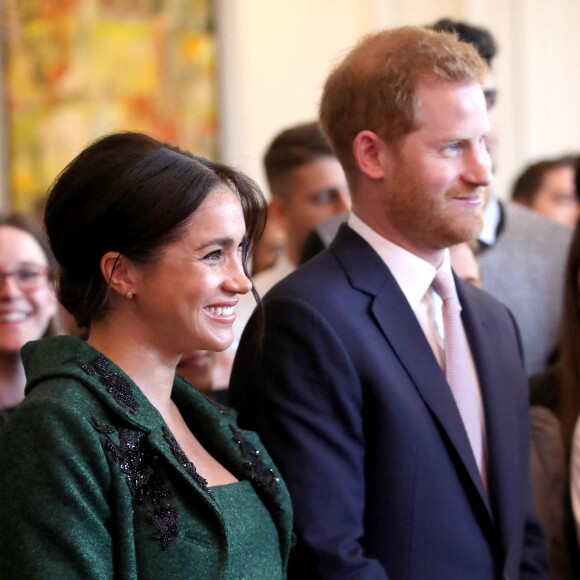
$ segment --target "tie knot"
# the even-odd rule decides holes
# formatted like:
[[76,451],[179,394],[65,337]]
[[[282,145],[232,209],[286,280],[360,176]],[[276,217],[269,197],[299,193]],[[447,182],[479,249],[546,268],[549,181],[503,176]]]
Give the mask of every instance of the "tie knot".
[[451,277],[445,272],[438,270],[431,285],[434,290],[441,298],[444,302],[451,299],[458,300],[455,286]]

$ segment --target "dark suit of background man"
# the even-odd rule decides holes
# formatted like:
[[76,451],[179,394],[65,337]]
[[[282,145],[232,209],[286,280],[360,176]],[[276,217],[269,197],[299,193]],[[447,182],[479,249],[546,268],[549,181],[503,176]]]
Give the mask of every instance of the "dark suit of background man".
[[437,270],[450,271],[447,247],[478,236],[482,223],[482,190],[491,180],[491,163],[483,142],[489,127],[482,85],[487,69],[474,48],[450,36],[421,28],[408,27],[383,32],[363,40],[332,73],[325,85],[320,109],[321,123],[345,169],[352,195],[353,213],[329,248],[276,286],[265,298],[266,326],[262,349],[255,351],[259,324],[256,314],[244,334],[232,378],[232,402],[238,407],[242,424],[256,429],[274,455],[292,493],[298,542],[292,558],[291,578],[472,580],[546,578],[543,534],[533,512],[529,476],[528,388],[522,364],[519,334],[510,312],[487,294],[455,278],[462,309],[461,315],[482,423],[483,461],[480,472],[454,398],[439,362],[444,360],[438,320],[442,302],[429,288]]

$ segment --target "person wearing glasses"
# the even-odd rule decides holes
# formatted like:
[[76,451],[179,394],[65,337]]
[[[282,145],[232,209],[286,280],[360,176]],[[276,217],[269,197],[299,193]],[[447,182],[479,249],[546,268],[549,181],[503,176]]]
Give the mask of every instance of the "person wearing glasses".
[[252,288],[247,273],[248,258],[265,221],[266,203],[257,185],[242,173],[160,142],[142,133],[109,134],[90,145],[65,168],[51,188],[45,211],[45,225],[58,266],[58,297],[80,326],[90,328],[87,342],[73,336],[58,336],[27,344],[21,351],[27,377],[27,395],[0,434],[0,578],[158,579],[205,578],[284,578],[291,539],[292,511],[288,492],[257,435],[238,428],[235,415],[202,394],[174,372],[183,354],[196,349],[222,351],[232,343],[237,298]]
[[24,369],[20,356],[20,350],[26,342],[54,334],[57,303],[52,282],[53,258],[47,242],[32,220],[21,214],[0,215],[0,428],[4,425],[9,415],[24,397],[25,378]]

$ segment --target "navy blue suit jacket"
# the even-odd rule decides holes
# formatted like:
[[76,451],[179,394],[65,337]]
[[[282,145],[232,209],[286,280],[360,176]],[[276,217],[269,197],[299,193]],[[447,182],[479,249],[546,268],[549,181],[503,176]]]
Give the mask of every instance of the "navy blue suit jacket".
[[528,385],[523,371],[518,331],[509,310],[485,293],[456,279],[464,323],[478,373],[485,412],[489,491],[486,495],[457,407],[445,378],[415,316],[392,274],[372,248],[349,228],[343,225],[331,247],[277,285],[265,298],[266,331],[260,352],[256,352],[257,321],[255,314],[244,333],[235,362],[231,385],[231,402],[239,410],[241,425],[257,430],[281,470],[292,495],[298,543],[291,558],[291,577],[343,579],[473,580],[499,578],[546,578],[543,534],[533,512],[529,471],[529,426]]

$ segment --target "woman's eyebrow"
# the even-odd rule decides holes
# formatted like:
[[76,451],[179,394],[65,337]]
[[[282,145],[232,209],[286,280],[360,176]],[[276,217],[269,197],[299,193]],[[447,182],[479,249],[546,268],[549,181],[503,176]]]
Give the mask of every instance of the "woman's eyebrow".
[[235,242],[233,238],[227,237],[223,237],[225,238],[216,238],[206,243],[199,247],[199,249],[204,249],[210,246],[216,245],[223,246],[230,246],[235,244]]

